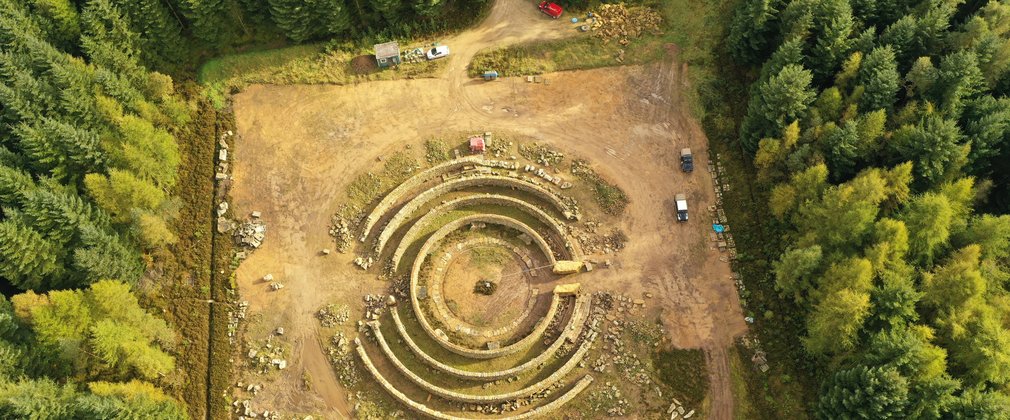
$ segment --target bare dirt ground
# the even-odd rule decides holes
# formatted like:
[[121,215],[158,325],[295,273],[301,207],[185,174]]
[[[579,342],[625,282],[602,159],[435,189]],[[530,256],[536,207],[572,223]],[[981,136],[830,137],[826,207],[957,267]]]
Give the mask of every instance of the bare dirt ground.
[[[476,326],[492,329],[507,325],[525,310],[531,293],[530,280],[522,271],[522,261],[516,256],[502,252],[497,248],[485,247],[483,248],[501,252],[501,262],[492,262],[482,261],[472,249],[454,257],[448,265],[442,278],[432,280],[442,282],[441,286],[447,303],[454,314],[463,321]],[[496,290],[488,295],[474,292],[477,282],[485,280],[490,281],[497,285]]]
[[[265,244],[237,269],[237,282],[251,314],[260,314],[264,331],[282,325],[293,347],[289,367],[259,393],[254,405],[290,413],[310,413],[336,419],[350,416],[345,390],[338,384],[320,345],[313,313],[326,303],[343,302],[360,312],[362,295],[383,292],[387,284],[351,265],[353,254],[320,256],[319,250],[334,247],[327,231],[330,217],[338,208],[346,186],[353,177],[375,165],[376,158],[434,135],[464,131],[509,131],[529,136],[560,150],[588,159],[597,171],[620,186],[631,200],[623,216],[603,222],[621,228],[630,239],[625,249],[612,258],[613,267],[579,275],[576,279],[590,290],[612,290],[639,297],[650,291],[656,296],[650,307],[664,320],[672,344],[682,348],[706,348],[711,379],[709,418],[732,419],[732,396],[726,347],[746,329],[729,267],[707,240],[709,218],[705,209],[715,201],[710,175],[705,169],[708,141],[682,101],[686,78],[675,58],[647,67],[622,67],[546,75],[550,84],[528,84],[518,77],[487,83],[466,78],[466,65],[480,48],[574,34],[568,24],[541,16],[530,1],[498,0],[484,24],[443,42],[453,49],[443,78],[375,82],[344,86],[253,86],[233,98],[238,130],[233,167],[232,207],[239,213],[260,210],[269,228]],[[686,192],[692,209],[691,222],[677,224],[672,196]],[[678,152],[683,147],[692,147],[700,164],[692,175],[678,170]],[[258,279],[269,272],[287,287],[275,292]],[[311,390],[303,390],[304,377],[311,377]]]

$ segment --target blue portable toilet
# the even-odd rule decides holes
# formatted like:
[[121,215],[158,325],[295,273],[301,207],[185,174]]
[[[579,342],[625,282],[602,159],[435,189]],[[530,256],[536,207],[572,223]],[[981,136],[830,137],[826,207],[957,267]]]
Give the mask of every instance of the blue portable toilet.
[[497,79],[499,75],[497,71],[486,71],[483,73],[483,77],[485,81],[492,81]]

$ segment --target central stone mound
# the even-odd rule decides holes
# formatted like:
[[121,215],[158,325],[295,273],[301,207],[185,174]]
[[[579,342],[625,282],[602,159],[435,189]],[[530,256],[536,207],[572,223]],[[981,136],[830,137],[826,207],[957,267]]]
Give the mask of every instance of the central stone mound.
[[522,260],[510,250],[492,245],[470,247],[454,254],[447,265],[442,281],[442,289],[446,300],[446,304],[456,317],[465,322],[480,327],[495,328],[508,325],[525,311],[531,295],[531,285]]

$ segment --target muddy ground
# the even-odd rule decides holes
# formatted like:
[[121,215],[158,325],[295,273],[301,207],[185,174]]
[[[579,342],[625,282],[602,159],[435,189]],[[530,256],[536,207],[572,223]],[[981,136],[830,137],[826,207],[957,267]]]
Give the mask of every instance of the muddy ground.
[[[654,293],[657,305],[650,306],[665,323],[670,342],[679,347],[707,349],[711,387],[709,417],[732,418],[729,366],[725,350],[746,329],[729,268],[708,240],[711,219],[705,209],[716,202],[707,166],[707,140],[683,101],[686,78],[674,56],[659,64],[547,74],[548,84],[534,84],[515,77],[488,83],[466,78],[466,65],[479,48],[572,34],[568,24],[544,18],[525,1],[499,0],[485,23],[444,42],[454,51],[443,78],[374,82],[345,86],[252,86],[233,98],[238,130],[234,154],[232,204],[236,212],[261,211],[269,229],[264,245],[239,267],[236,279],[243,299],[250,302],[249,313],[259,315],[259,333],[283,325],[292,350],[288,368],[272,378],[255,399],[257,406],[293,413],[321,414],[328,418],[346,418],[351,410],[320,346],[314,313],[327,303],[343,302],[360,311],[362,295],[385,292],[386,283],[352,265],[353,254],[319,255],[322,248],[335,248],[327,231],[331,216],[341,204],[348,181],[376,165],[376,159],[409,145],[419,147],[425,138],[464,131],[515,132],[591,162],[595,170],[621,187],[631,200],[623,216],[600,219],[606,227],[618,227],[630,237],[625,249],[610,258],[614,266],[579,275],[578,280],[589,290],[612,290],[634,296]],[[688,223],[676,223],[673,195],[686,192],[693,215]],[[678,171],[679,149],[692,147],[699,167],[690,175]],[[269,273],[287,287],[275,292],[259,278]],[[312,390],[304,391],[304,379],[310,378]]]

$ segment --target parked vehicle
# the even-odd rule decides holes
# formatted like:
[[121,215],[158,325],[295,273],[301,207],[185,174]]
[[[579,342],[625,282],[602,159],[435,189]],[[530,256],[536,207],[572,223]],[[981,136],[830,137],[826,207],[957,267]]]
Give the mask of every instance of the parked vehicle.
[[437,46],[427,51],[426,55],[429,60],[432,60],[444,57],[449,55],[449,50],[448,46]]
[[688,173],[692,172],[694,167],[693,160],[693,156],[691,151],[688,147],[681,150],[681,165],[682,171]]
[[551,2],[544,1],[539,4],[540,11],[555,19],[559,18],[562,15],[563,11],[562,7],[555,3]]
[[682,194],[676,194],[675,198],[676,202],[677,216],[677,220],[680,222],[684,222],[688,221],[688,209],[687,202],[685,194],[681,193]]

